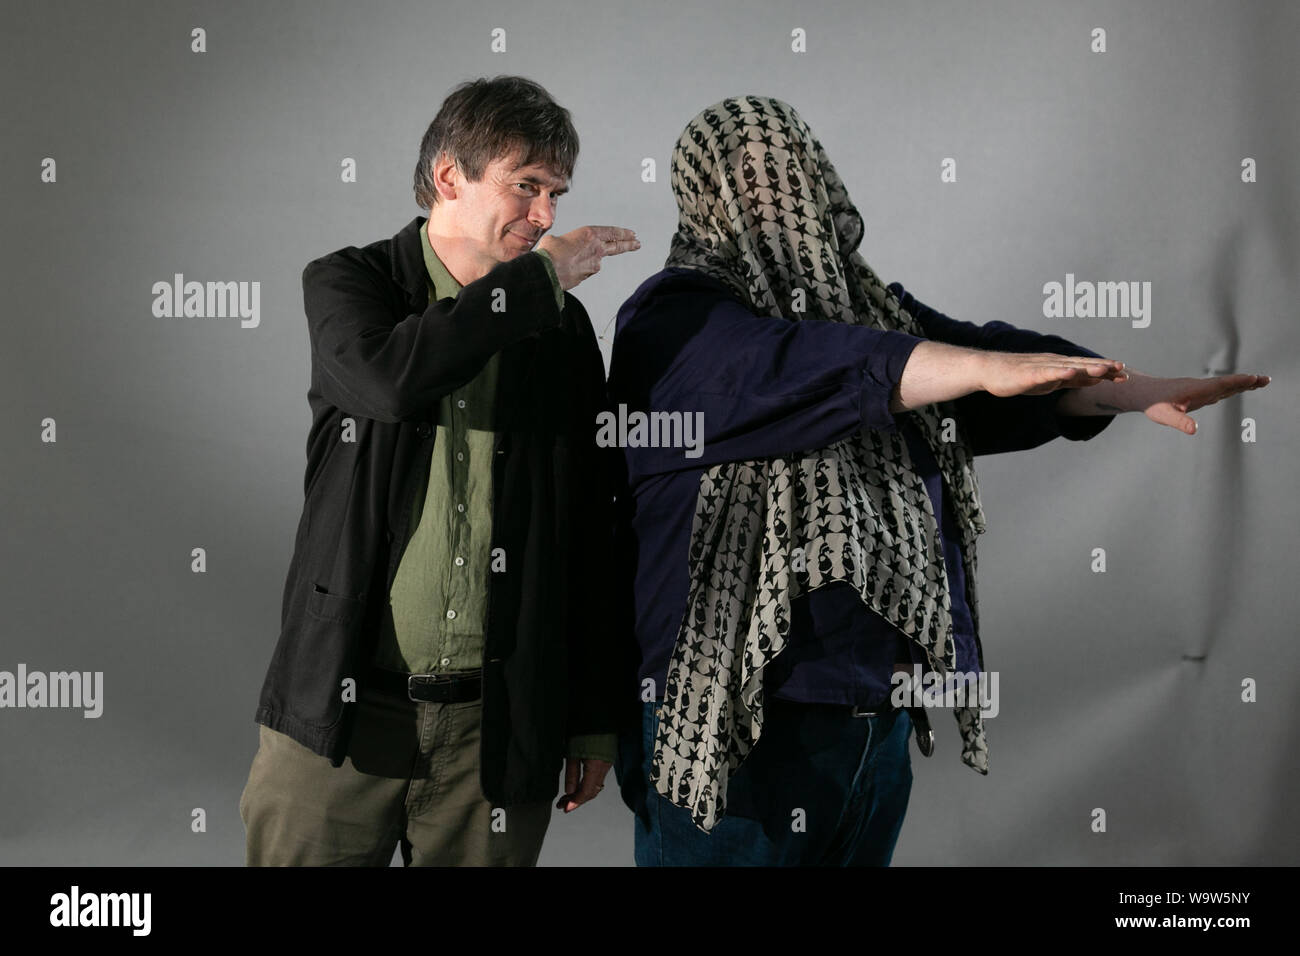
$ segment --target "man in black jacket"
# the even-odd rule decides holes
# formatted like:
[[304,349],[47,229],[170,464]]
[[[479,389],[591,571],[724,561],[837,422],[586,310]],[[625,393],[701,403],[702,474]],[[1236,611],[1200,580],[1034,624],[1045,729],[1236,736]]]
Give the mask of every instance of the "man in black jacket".
[[595,796],[613,759],[620,712],[626,708],[629,658],[609,623],[611,527],[618,452],[595,445],[595,419],[605,406],[604,367],[586,310],[566,291],[599,270],[601,257],[640,247],[630,229],[591,226],[543,239],[575,164],[579,141],[568,114],[539,85],[513,76],[462,84],[448,97],[423,138],[415,179],[416,201],[430,210],[389,239],[340,250],[309,263],[302,276],[311,344],[310,429],[304,505],[284,592],[281,630],[257,708],[260,742],[240,804],[250,865],[387,865],[397,844],[407,865],[533,865],[540,851],[563,762],[566,788],[556,806],[568,812]]

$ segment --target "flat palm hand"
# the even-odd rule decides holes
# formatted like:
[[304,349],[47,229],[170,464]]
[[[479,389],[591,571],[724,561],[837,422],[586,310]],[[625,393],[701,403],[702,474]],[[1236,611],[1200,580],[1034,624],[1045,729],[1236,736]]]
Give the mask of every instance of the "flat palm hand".
[[1207,378],[1169,378],[1152,380],[1149,394],[1144,396],[1141,405],[1145,415],[1154,422],[1176,428],[1188,434],[1195,434],[1197,425],[1188,413],[1245,391],[1265,387],[1271,379],[1267,375],[1232,374]]

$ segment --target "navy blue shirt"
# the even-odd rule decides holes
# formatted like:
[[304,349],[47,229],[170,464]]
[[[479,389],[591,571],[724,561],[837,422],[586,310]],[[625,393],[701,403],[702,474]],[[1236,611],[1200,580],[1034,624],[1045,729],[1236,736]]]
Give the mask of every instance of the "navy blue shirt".
[[[689,583],[689,539],[702,471],[722,462],[779,457],[831,444],[864,427],[901,431],[937,516],[948,581],[958,671],[979,671],[983,660],[966,597],[966,572],[959,548],[960,533],[942,486],[942,477],[926,441],[905,415],[896,419],[887,406],[911,352],[922,339],[905,333],[837,323],[754,316],[722,283],[698,271],[673,268],[649,277],[619,309],[609,377],[609,400],[630,410],[702,412],[704,433],[700,457],[687,458],[682,448],[624,448],[628,483],[624,551],[631,566],[634,626],[641,657],[638,678],[651,680],[660,698],[685,609]],[[789,645],[766,668],[765,692],[788,700],[873,706],[888,699],[895,662],[924,662],[924,654],[896,628],[868,607],[850,582],[834,582],[792,600]],[[1081,441],[1099,433],[1114,416],[1062,417],[1054,410],[1061,393],[1000,399],[982,390],[955,401],[960,427],[977,455],[1033,448],[1059,436]],[[890,286],[930,339],[985,350],[1100,356],[1068,341],[994,321],[981,326],[952,319],[923,305],[896,283]]]

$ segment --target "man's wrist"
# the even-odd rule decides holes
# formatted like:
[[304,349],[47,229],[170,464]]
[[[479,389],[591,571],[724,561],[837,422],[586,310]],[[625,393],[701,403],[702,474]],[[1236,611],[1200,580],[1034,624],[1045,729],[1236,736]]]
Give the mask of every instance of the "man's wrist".
[[1126,368],[1124,372],[1129,377],[1125,382],[1103,381],[1091,386],[1065,390],[1056,405],[1057,413],[1066,416],[1091,416],[1112,415],[1144,409],[1155,400],[1150,392],[1158,379]]
[[617,754],[618,738],[616,734],[589,734],[587,735],[576,735],[569,738],[566,754],[569,758],[584,759],[596,759],[613,763]]
[[962,380],[969,386],[967,394],[985,390],[989,365],[989,356],[986,350],[973,348],[963,349],[966,354],[963,358],[964,362]]
[[889,404],[890,412],[903,411],[938,402],[954,400],[984,388],[987,353],[981,350],[925,339],[912,349]]

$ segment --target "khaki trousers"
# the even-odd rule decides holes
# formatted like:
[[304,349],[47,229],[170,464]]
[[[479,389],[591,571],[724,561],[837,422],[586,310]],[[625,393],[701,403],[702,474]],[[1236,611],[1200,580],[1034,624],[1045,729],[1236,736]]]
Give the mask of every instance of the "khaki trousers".
[[400,845],[405,866],[535,866],[553,809],[552,801],[495,809],[481,794],[479,779],[480,701],[457,703],[422,703],[380,692],[362,693],[348,756],[340,767],[284,734],[259,725],[259,744],[239,806],[245,828],[247,866],[389,866],[395,847]]

